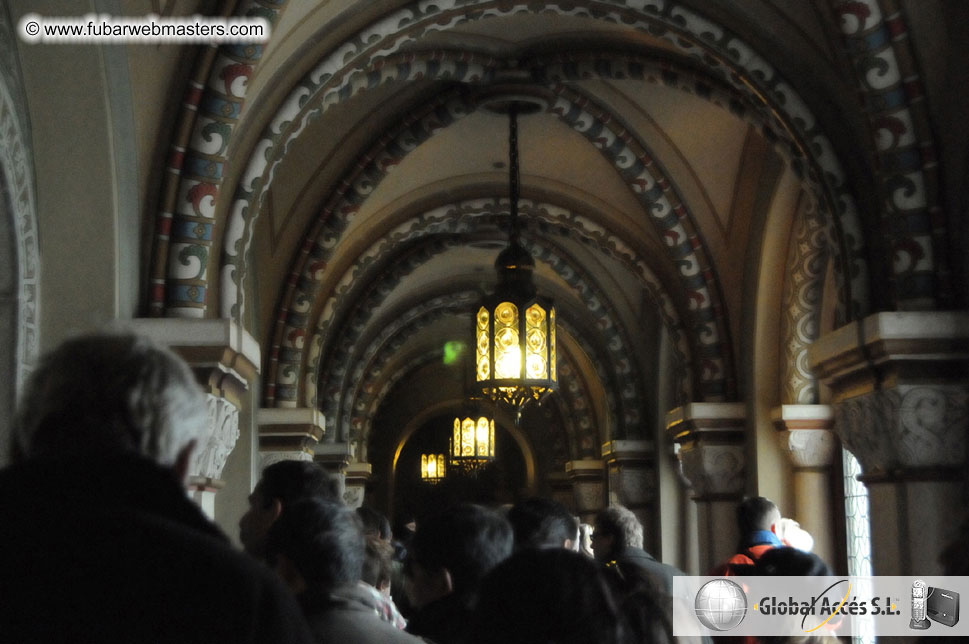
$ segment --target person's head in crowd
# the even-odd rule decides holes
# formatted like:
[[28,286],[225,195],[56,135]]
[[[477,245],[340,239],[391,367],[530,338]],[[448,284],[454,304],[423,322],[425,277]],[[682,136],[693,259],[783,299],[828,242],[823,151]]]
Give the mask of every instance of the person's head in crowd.
[[576,552],[560,548],[535,549],[531,548],[518,551],[488,574],[482,584],[470,639],[473,644],[583,644],[591,642],[609,644],[624,641],[624,622],[615,599],[604,578],[602,570],[594,561]]
[[68,340],[42,358],[26,384],[12,426],[12,457],[14,461],[49,458],[98,459],[127,454],[137,454],[173,471],[182,482],[186,480],[194,451],[208,424],[207,406],[202,392],[187,364],[172,352],[139,335],[122,332],[109,332],[84,335]]
[[357,514],[362,523],[364,534],[368,537],[375,537],[384,541],[390,542],[392,538],[391,526],[389,521],[385,515],[371,508],[362,506],[356,509]]
[[775,503],[766,497],[745,497],[737,507],[737,523],[742,538],[753,532],[760,531],[771,531],[773,525],[781,519],[781,515]]
[[432,602],[452,594],[464,595],[474,592],[483,576],[511,553],[513,545],[512,529],[506,519],[494,512],[474,504],[462,504],[421,521],[409,547],[407,565],[410,603],[418,610]]
[[240,539],[246,552],[258,558],[265,558],[265,541],[268,530],[290,505],[300,500],[308,498],[318,498],[340,503],[338,483],[335,478],[315,463],[307,461],[284,460],[273,464],[265,468],[259,481],[248,498],[249,508],[239,521]]
[[642,524],[632,511],[620,505],[614,505],[599,511],[596,516],[592,537],[592,548],[596,559],[602,562],[609,562],[617,558],[628,548],[642,548],[644,539]]
[[830,576],[834,574],[828,565],[819,557],[815,554],[792,547],[785,546],[770,549],[758,558],[754,565],[752,574],[762,576]]
[[533,497],[521,501],[510,508],[506,515],[513,529],[515,545],[516,549],[531,547],[561,547],[572,550],[578,547],[578,523],[564,505],[553,500],[537,497]]
[[353,511],[342,504],[320,498],[306,498],[292,503],[269,528],[265,542],[266,559],[296,595],[305,591],[326,592],[347,584],[354,584],[361,579],[365,556],[365,544],[359,522]]
[[393,547],[389,542],[374,536],[365,535],[365,556],[362,573],[361,580],[387,595],[391,593]]
[[[132,332],[107,331],[70,338],[45,355],[27,381],[11,429],[13,465],[0,471],[0,504],[12,518],[0,530],[7,552],[16,556],[0,557],[0,586],[3,590],[0,641],[18,642],[149,641],[156,642],[311,642],[310,634],[293,598],[274,575],[233,549],[219,529],[185,493],[184,485],[192,469],[196,447],[208,436],[209,418],[207,401],[191,369],[179,356]],[[194,592],[206,597],[206,611],[188,599]]]

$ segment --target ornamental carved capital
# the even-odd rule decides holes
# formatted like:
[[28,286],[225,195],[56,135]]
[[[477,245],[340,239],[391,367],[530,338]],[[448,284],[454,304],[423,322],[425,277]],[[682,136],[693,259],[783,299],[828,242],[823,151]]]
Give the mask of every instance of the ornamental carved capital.
[[676,445],[676,452],[683,477],[689,482],[695,500],[722,500],[739,498],[743,494],[746,477],[746,463],[744,443],[744,430],[745,412],[743,403],[694,403],[672,410],[667,415],[667,430]]
[[208,479],[217,480],[221,478],[223,468],[240,435],[239,422],[239,410],[235,405],[224,399],[207,393],[207,399],[209,423],[209,432],[204,442],[197,451],[193,464],[190,471],[193,475]]
[[883,475],[912,470],[932,470],[961,469],[966,463],[966,428],[969,424],[969,392],[965,386],[954,385],[914,386],[899,386],[893,389],[873,392],[846,400],[835,405],[835,427],[844,444],[858,459],[866,476]]
[[778,433],[778,439],[782,448],[787,454],[796,469],[821,469],[830,467],[834,462],[839,440],[832,430],[834,425],[834,410],[830,405],[808,404],[806,405],[783,405],[773,410],[771,416]]
[[220,479],[224,466],[240,435],[239,420],[240,411],[245,403],[245,394],[258,375],[260,360],[259,346],[255,339],[232,320],[224,319],[138,319],[131,322],[132,329],[177,353],[189,364],[206,395],[209,421],[208,433],[200,442],[189,473],[199,486],[207,486]]
[[812,368],[831,390],[834,410],[834,429],[846,447],[860,462],[866,479],[959,479],[967,461],[966,428],[969,424],[969,312],[893,312],[876,314],[842,327],[818,340],[810,349]]

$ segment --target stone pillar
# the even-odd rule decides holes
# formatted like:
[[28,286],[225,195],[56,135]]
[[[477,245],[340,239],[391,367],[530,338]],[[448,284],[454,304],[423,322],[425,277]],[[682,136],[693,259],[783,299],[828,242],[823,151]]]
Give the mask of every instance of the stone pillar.
[[372,466],[368,463],[361,463],[357,462],[348,464],[345,472],[346,480],[346,489],[344,493],[344,500],[347,506],[354,508],[358,508],[364,504],[365,498],[366,485],[372,475]]
[[623,505],[635,513],[644,527],[644,547],[651,552],[657,552],[660,540],[656,524],[654,511],[656,487],[655,457],[655,445],[652,441],[632,440],[613,440],[602,445],[602,455],[606,466],[608,486],[608,500],[610,505]]
[[744,494],[745,486],[744,405],[740,403],[692,403],[672,410],[667,415],[667,430],[679,448],[677,453],[683,475],[690,483],[693,498],[697,506],[697,520],[699,531],[699,557],[700,573],[705,574],[715,566],[735,553],[739,537],[736,522],[736,505]]
[[546,479],[552,499],[560,503],[567,508],[574,514],[577,514],[572,481],[566,471],[549,473]]
[[940,550],[955,538],[966,513],[965,479],[969,390],[969,312],[894,312],[875,314],[821,337],[809,349],[810,364],[816,376],[831,389],[837,434],[862,465],[861,481],[868,486],[871,516],[873,573],[877,575],[936,575],[944,573],[937,559]]
[[346,484],[347,480],[346,470],[352,459],[348,444],[344,442],[328,442],[319,444],[315,447],[313,460],[338,479],[340,496],[345,499],[347,488]]
[[209,408],[209,434],[197,448],[190,471],[189,486],[190,493],[210,518],[214,518],[215,494],[225,485],[221,478],[222,470],[240,435],[239,416],[247,389],[255,383],[259,371],[260,353],[257,341],[233,321],[226,319],[138,319],[131,322],[132,329],[170,348],[186,360],[195,373],[206,394]]
[[325,433],[324,415],[318,410],[311,408],[265,408],[259,410],[258,418],[259,432],[258,440],[260,463],[260,470],[274,463],[285,460],[313,461],[313,449]]
[[566,472],[572,482],[576,512],[583,523],[593,524],[596,513],[606,505],[605,468],[602,460],[574,460],[566,463]]
[[781,405],[772,411],[771,417],[778,432],[778,439],[789,457],[793,466],[794,502],[794,518],[800,523],[802,528],[811,534],[815,541],[814,552],[827,562],[835,562],[835,549],[831,519],[836,513],[843,513],[843,507],[833,508],[831,484],[832,470],[839,442],[832,430],[834,422],[834,410],[830,405],[807,404]]

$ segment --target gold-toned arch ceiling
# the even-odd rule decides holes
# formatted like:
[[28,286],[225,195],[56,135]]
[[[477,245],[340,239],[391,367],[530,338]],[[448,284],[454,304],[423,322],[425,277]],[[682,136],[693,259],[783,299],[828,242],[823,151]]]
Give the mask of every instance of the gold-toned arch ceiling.
[[[395,2],[294,3],[277,12],[274,37],[246,77],[246,107],[228,145],[230,160],[213,210],[227,221],[218,288],[202,295],[203,311],[218,295],[222,314],[244,317],[270,347],[266,405],[330,407],[335,437],[350,436],[351,416],[373,412],[357,408],[359,382],[400,382],[412,361],[380,361],[381,375],[367,381],[374,354],[364,345],[425,300],[487,286],[491,274],[488,249],[501,246],[507,124],[477,108],[481,93],[512,80],[549,101],[548,112],[522,121],[523,193],[532,210],[526,233],[543,288],[556,292],[576,340],[567,358],[580,367],[585,397],[607,388],[619,401],[595,412],[596,430],[613,437],[638,432],[656,412],[655,347],[674,350],[681,397],[727,400],[738,395],[733,356],[753,247],[760,241],[756,224],[808,196],[831,231],[841,309],[850,317],[867,307],[867,275],[858,214],[836,153],[860,130],[857,109],[841,117],[836,103],[854,100],[852,87],[844,85],[839,47],[829,47],[837,17],[826,2],[782,8],[772,2],[587,2],[512,6],[481,0],[466,5]],[[431,352],[430,334],[461,327],[453,322],[421,325],[394,340],[401,356]]]
[[[314,298],[303,307],[310,320],[303,342],[314,346],[300,358],[304,368],[293,402],[307,401],[330,411],[331,437],[351,438],[351,410],[359,399],[358,380],[371,367],[331,369],[330,360],[366,361],[367,351],[349,345],[377,335],[403,311],[449,289],[486,288],[493,280],[490,264],[505,235],[492,222],[458,234],[465,236],[409,265],[417,236],[404,234],[436,208],[484,198],[507,196],[507,122],[494,114],[475,110],[421,138],[354,201],[353,218],[339,231],[338,242],[327,255]],[[587,234],[558,235],[553,263],[538,261],[539,281],[566,301],[561,306],[575,315],[572,326],[591,334],[608,326],[608,340],[586,346],[612,345],[576,362],[600,371],[581,375],[611,390],[625,380],[633,390],[624,393],[631,410],[616,402],[589,421],[620,436],[630,430],[617,414],[630,413],[635,425],[654,413],[656,379],[644,376],[665,321],[679,334],[692,305],[667,251],[662,229],[650,224],[642,202],[597,142],[554,113],[523,118],[520,125],[523,195],[536,203],[551,204],[581,218]],[[606,78],[572,82],[571,89],[594,98],[650,152],[694,220],[715,272],[726,266],[734,282],[724,301],[724,326],[738,310],[751,203],[770,203],[775,185],[748,180],[745,173],[779,161],[748,122],[708,100],[659,83]],[[397,125],[454,83],[417,78],[380,84],[341,100],[291,138],[277,166],[253,240],[260,285],[294,281],[292,257],[309,242],[307,235],[351,172]],[[564,16],[523,16],[478,21],[404,45],[417,56],[430,51],[472,52],[510,60],[520,55],[551,51],[550,43],[615,49],[619,45],[649,57],[676,58],[675,48],[664,40],[614,24]],[[293,45],[307,25],[289,22],[293,13],[279,24],[293,33],[275,37],[252,84],[257,91],[274,86],[267,79],[272,63],[308,50]],[[609,256],[589,240],[598,230],[632,248],[633,263]],[[435,347],[425,336],[449,328],[460,335],[464,325],[435,323],[405,340],[410,346]],[[267,329],[279,318],[279,297],[261,297],[260,326]],[[399,346],[400,366],[381,365],[383,383],[396,379],[395,370],[413,363],[413,354]],[[380,297],[361,305],[361,289],[351,290],[351,284],[380,282]],[[642,305],[666,299],[668,312]],[[697,360],[687,349],[681,359]],[[441,233],[429,228],[427,240]]]

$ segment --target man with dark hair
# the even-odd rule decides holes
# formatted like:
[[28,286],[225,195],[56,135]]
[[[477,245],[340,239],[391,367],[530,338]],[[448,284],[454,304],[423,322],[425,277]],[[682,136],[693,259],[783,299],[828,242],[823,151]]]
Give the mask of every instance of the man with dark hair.
[[9,642],[152,642],[171,643],[312,642],[293,597],[271,573],[232,548],[225,537],[189,499],[184,488],[194,448],[207,432],[207,403],[189,367],[174,354],[137,335],[119,333],[82,336],[66,342],[43,358],[25,387],[13,428],[13,465],[0,472],[0,544],[0,641]]
[[270,528],[266,538],[266,554],[271,565],[296,594],[311,629],[319,642],[340,642],[344,644],[368,644],[374,642],[394,644],[419,644],[420,640],[400,630],[377,616],[378,607],[369,593],[359,585],[364,563],[364,540],[359,522],[352,510],[340,504],[318,498],[309,498],[290,504]]
[[411,604],[417,611],[408,624],[408,631],[441,644],[464,641],[469,626],[478,587],[483,577],[495,566],[510,555],[513,545],[513,537],[510,525],[502,516],[476,505],[463,504],[419,523],[408,554],[408,581]]
[[336,479],[315,463],[307,461],[284,460],[273,464],[265,468],[259,481],[249,497],[249,509],[239,521],[240,539],[246,552],[259,559],[265,559],[265,538],[270,527],[280,516],[286,507],[297,501],[308,498],[321,498],[339,502],[339,488]]
[[361,506],[356,509],[357,514],[362,523],[364,535],[368,537],[374,537],[386,542],[391,543],[392,535],[390,523],[386,516],[376,510],[366,506]]
[[550,499],[532,497],[521,501],[510,508],[507,517],[513,529],[516,550],[530,547],[547,548],[553,547],[578,550],[578,523],[575,518],[562,504]]
[[753,574],[753,567],[761,556],[769,550],[784,545],[772,530],[774,524],[781,520],[781,515],[775,503],[766,497],[745,497],[737,507],[737,520],[740,536],[737,554],[715,567],[710,575],[723,576]]
[[592,538],[592,547],[596,559],[608,566],[615,567],[621,572],[625,567],[634,566],[643,570],[656,584],[657,588],[668,595],[672,595],[673,576],[684,575],[681,571],[671,566],[658,561],[643,549],[644,540],[642,524],[633,512],[621,505],[614,505],[599,511],[596,517]]

